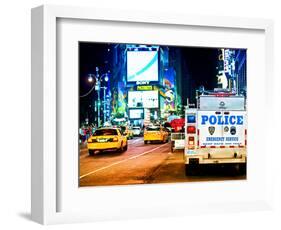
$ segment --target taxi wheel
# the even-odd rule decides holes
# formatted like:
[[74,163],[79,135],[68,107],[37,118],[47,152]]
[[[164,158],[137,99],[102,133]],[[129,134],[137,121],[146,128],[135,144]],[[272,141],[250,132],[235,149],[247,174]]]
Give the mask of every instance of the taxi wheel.
[[90,156],[93,156],[95,151],[94,150],[90,150],[88,151]]
[[122,153],[124,150],[123,142],[122,141],[120,148],[119,147],[118,152]]
[[128,147],[128,144],[126,144],[125,148],[124,146],[124,151],[127,151]]
[[144,140],[144,144],[147,144],[149,142],[145,141]]

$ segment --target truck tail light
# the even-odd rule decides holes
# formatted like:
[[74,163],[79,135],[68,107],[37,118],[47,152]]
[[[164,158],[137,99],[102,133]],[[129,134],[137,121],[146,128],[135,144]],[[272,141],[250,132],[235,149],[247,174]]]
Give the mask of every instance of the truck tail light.
[[188,145],[194,145],[194,138],[195,137],[192,136],[188,137]]
[[187,126],[187,133],[190,134],[195,134],[196,132],[196,130],[195,126]]

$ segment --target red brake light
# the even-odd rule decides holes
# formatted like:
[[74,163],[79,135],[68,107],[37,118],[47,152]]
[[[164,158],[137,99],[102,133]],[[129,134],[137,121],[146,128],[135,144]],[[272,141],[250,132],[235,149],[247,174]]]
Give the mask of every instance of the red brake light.
[[195,126],[187,126],[187,133],[195,134],[196,132],[196,130]]

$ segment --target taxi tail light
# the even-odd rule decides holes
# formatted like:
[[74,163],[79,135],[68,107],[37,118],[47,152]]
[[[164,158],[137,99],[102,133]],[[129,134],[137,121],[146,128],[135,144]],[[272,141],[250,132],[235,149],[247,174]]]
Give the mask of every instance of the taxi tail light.
[[194,126],[187,126],[187,133],[190,134],[195,134],[196,132],[196,127]]
[[188,139],[188,145],[194,145],[194,137],[192,136],[191,135]]
[[118,137],[114,137],[113,140],[113,142],[117,142],[118,141]]
[[92,143],[92,139],[88,139],[87,141],[88,143]]
[[93,137],[92,142],[97,142],[97,140],[98,139],[94,138]]

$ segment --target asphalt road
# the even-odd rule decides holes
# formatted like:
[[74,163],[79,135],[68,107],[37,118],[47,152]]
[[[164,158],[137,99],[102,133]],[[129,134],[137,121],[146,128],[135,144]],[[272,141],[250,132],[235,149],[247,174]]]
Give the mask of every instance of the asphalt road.
[[112,152],[108,152],[98,153],[93,156],[89,156],[86,146],[81,145],[80,154],[80,186],[92,186],[115,185],[140,184],[163,183],[206,181],[229,180],[246,179],[246,175],[238,175],[233,167],[225,167],[215,166],[202,168],[200,175],[192,176],[185,176],[184,161],[183,151],[177,151],[171,154],[170,147],[170,143],[165,143],[143,144],[143,137],[136,137],[132,140],[129,140],[128,149],[127,151],[122,153]]

